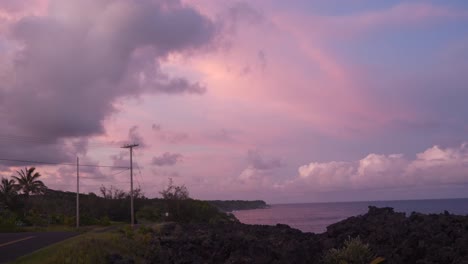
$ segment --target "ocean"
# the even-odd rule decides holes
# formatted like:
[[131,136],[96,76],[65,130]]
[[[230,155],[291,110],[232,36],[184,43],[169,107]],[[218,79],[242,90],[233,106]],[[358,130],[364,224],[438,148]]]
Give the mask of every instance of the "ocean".
[[271,207],[266,209],[240,210],[233,213],[241,222],[247,224],[276,225],[277,223],[286,224],[301,231],[319,233],[325,232],[327,226],[350,217],[364,214],[368,211],[368,206],[387,207],[392,207],[398,212],[405,212],[408,216],[411,212],[430,213],[443,213],[445,210],[453,214],[464,215],[468,215],[468,198],[464,199],[417,200],[385,201],[353,202],[325,203],[284,204],[271,205]]

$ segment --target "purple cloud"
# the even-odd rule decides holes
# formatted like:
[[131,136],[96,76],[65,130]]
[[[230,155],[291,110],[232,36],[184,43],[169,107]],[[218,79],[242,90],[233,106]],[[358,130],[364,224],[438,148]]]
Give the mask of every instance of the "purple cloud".
[[[205,86],[180,77],[171,77],[160,68],[159,62],[174,53],[187,54],[193,50],[209,45],[216,33],[213,22],[193,8],[183,4],[179,1],[163,1],[79,0],[52,0],[49,4],[49,13],[45,16],[25,17],[9,26],[10,35],[6,41],[18,44],[7,50],[8,55],[2,54],[0,92],[0,118],[5,122],[0,129],[0,134],[32,135],[52,140],[74,137],[85,137],[102,134],[104,130],[103,121],[116,111],[114,103],[117,99],[135,97],[147,93],[163,93],[174,94],[189,93],[200,94],[205,91]],[[20,152],[34,152],[30,145],[26,150],[11,144],[7,148]],[[63,157],[65,149],[57,148],[52,151]]]
[[180,162],[182,159],[182,155],[177,153],[172,153],[166,152],[161,155],[162,156],[153,157],[151,164],[158,166],[173,166]]
[[262,157],[262,156],[258,150],[249,150],[247,154],[247,160],[249,164],[253,169],[260,170],[269,170],[279,168],[283,166],[284,166],[284,164],[282,160],[278,158],[266,158]]

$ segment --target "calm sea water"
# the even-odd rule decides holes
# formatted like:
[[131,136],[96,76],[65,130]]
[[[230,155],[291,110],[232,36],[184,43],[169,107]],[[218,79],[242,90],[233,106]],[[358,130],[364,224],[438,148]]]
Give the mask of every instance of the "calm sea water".
[[250,224],[275,225],[278,223],[286,224],[294,228],[307,232],[321,233],[325,231],[327,226],[352,216],[364,214],[368,211],[368,206],[387,207],[392,207],[398,212],[404,212],[408,214],[414,211],[424,213],[442,213],[446,210],[453,214],[464,215],[468,215],[468,199],[444,199],[442,200],[418,200],[396,201],[381,201],[359,202],[325,203],[289,204],[272,205],[271,208],[250,210],[235,211],[234,214],[242,223]]

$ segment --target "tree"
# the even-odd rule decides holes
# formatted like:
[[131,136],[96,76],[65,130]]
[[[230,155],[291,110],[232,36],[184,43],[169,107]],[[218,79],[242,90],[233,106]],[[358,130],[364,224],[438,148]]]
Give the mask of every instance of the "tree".
[[161,196],[162,194],[163,199],[170,200],[184,200],[189,199],[189,194],[188,190],[185,185],[177,186],[173,184],[173,182],[172,178],[169,178],[169,182],[168,187],[160,192]]
[[5,178],[2,177],[1,183],[0,186],[0,202],[5,204],[9,210],[13,209],[17,195],[17,187],[14,180]]
[[27,199],[31,194],[39,194],[44,193],[47,188],[44,183],[40,180],[39,181],[39,177],[41,177],[41,173],[35,172],[35,167],[27,168],[27,167],[23,170],[17,171],[18,176],[11,176],[17,181],[16,185],[19,191],[20,189]]
[[[126,192],[111,185],[110,188],[106,187],[102,185],[99,190],[103,198],[112,200],[116,200],[130,198],[130,192]],[[134,199],[144,199],[145,197],[140,187],[137,188],[133,190],[133,195]]]
[[114,200],[123,199],[127,196],[126,192],[111,185],[111,187],[110,188],[106,188],[103,184],[100,188],[101,195],[106,199],[110,199]]
[[169,178],[169,183],[166,189],[163,189],[160,193],[165,201],[166,203],[166,210],[169,215],[169,219],[176,221],[181,221],[185,220],[185,214],[186,210],[183,210],[182,202],[186,205],[188,204],[184,203],[189,199],[189,194],[188,190],[185,185],[177,186],[173,184],[172,178]]

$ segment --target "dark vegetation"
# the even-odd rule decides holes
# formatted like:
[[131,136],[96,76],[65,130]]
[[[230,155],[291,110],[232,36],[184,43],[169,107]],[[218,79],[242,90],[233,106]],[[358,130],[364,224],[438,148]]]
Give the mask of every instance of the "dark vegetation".
[[[468,216],[452,215],[448,213],[427,215],[416,213],[407,216],[403,213],[398,213],[389,208],[370,207],[367,214],[349,218],[328,227],[324,234],[305,233],[281,224],[274,226],[247,225],[239,223],[233,216],[222,211],[262,207],[267,206],[261,201],[248,202],[238,201],[202,201],[190,199],[186,186],[175,186],[171,180],[169,185],[161,191],[162,199],[147,199],[139,188],[135,192],[135,207],[137,222],[141,224],[135,229],[125,227],[115,231],[87,234],[32,257],[31,263],[36,263],[38,257],[42,263],[294,263],[352,264],[405,263],[455,263],[468,264]],[[75,225],[75,193],[50,190],[39,180],[40,176],[32,167],[17,173],[15,180],[2,179],[0,186],[0,230],[9,232],[21,229],[25,226]],[[103,186],[100,190],[100,196],[92,193],[80,195],[81,223],[85,225],[107,225],[114,221],[129,222],[129,193],[112,187],[108,188]]]
[[[468,263],[468,216],[458,216],[447,213],[426,215],[414,213],[408,217],[401,213],[396,213],[390,208],[380,208],[370,207],[368,213],[362,216],[352,217],[330,226],[324,234],[303,233],[286,225],[269,226],[249,225],[234,222],[210,224],[202,223],[189,223],[185,224],[173,223],[148,231],[150,235],[146,237],[147,252],[153,252],[145,256],[140,255],[144,263],[284,263],[363,264],[396,263],[400,264],[413,263]],[[111,263],[132,263],[118,261],[137,259],[130,255],[110,254],[107,259]]]
[[[9,232],[20,231],[28,226],[41,227],[54,225],[75,226],[76,220],[76,193],[59,191],[48,189],[40,179],[40,174],[36,172],[34,168],[27,168],[18,172],[11,180],[3,178],[0,185],[0,232]],[[183,223],[192,222],[236,221],[233,216],[220,211],[213,204],[203,201],[191,199],[185,186],[175,186],[171,180],[169,185],[161,191],[162,198],[148,199],[139,188],[134,191],[134,205],[137,223],[175,221]],[[80,225],[109,225],[113,222],[130,222],[130,194],[113,186],[109,187],[101,186],[99,196],[93,193],[85,194],[80,194]]]
[[220,200],[213,200],[211,201],[207,201],[211,204],[215,206],[219,209],[225,212],[231,212],[235,210],[261,209],[268,208],[268,205],[264,202],[266,201],[258,200],[251,201],[239,200],[226,200],[228,201]]

